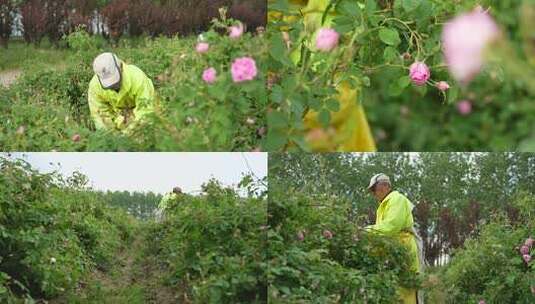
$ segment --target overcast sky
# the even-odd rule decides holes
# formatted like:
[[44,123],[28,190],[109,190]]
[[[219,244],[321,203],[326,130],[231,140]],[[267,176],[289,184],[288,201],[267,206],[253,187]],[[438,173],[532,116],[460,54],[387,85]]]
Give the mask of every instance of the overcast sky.
[[[51,172],[56,170],[67,176],[77,170],[87,175],[95,189],[107,190],[150,191],[158,193],[169,192],[176,185],[180,186],[185,192],[199,191],[201,185],[213,176],[227,186],[237,185],[244,173],[250,172],[245,160],[249,163],[250,169],[260,178],[267,176],[267,153],[236,153],[11,153],[11,158],[21,158],[30,163],[33,167],[42,172]],[[6,152],[1,154],[6,156]]]

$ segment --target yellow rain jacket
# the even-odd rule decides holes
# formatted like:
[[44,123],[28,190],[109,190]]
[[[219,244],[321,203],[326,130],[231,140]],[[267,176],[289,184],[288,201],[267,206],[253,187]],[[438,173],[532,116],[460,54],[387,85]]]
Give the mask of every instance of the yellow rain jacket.
[[[381,202],[377,211],[375,224],[367,227],[369,230],[397,238],[409,251],[411,258],[411,267],[413,271],[418,272],[420,271],[419,255],[415,237],[412,231],[414,222],[412,214],[413,204],[409,201],[407,197],[396,191],[392,191]],[[399,295],[404,304],[416,304],[416,290],[411,289],[399,288]]]
[[178,196],[176,193],[172,192],[170,193],[168,193],[163,196],[158,206],[158,207],[160,210],[164,210],[169,206],[171,202],[178,200]]
[[[375,143],[363,108],[357,99],[357,89],[352,87],[346,82],[342,82],[337,88],[339,94],[337,98],[339,102],[340,107],[339,111],[331,113],[331,120],[330,125],[325,131],[319,121],[317,112],[311,111],[305,116],[304,121],[307,132],[306,139],[312,150],[325,152],[340,151],[376,151]],[[304,21],[306,30],[309,34],[313,34],[322,26],[327,27],[331,24],[335,15],[332,12],[327,16],[323,25],[321,23],[321,18],[329,3],[329,0],[295,0],[290,2],[291,8],[297,11],[300,10],[304,17]],[[294,62],[299,61],[300,50],[296,50],[292,55]]]
[[156,99],[152,81],[148,78],[142,70],[135,66],[121,63],[121,87],[119,92],[109,89],[103,89],[96,74],[90,82],[88,92],[88,99],[91,116],[97,129],[122,130],[127,132],[140,122],[141,122],[146,115],[154,112]]

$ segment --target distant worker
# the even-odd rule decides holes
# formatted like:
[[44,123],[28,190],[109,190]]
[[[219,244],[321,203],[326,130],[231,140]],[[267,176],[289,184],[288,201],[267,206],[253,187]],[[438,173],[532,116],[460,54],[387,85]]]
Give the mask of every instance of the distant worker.
[[[414,206],[407,197],[397,191],[393,191],[389,177],[385,174],[379,173],[372,177],[367,188],[379,203],[377,211],[375,224],[367,227],[368,230],[396,238],[409,250],[411,270],[415,272],[423,272],[424,263],[421,239],[413,226],[414,224],[412,213]],[[415,289],[398,288],[398,295],[402,304],[423,304],[423,298]]]
[[163,213],[170,206],[172,202],[176,202],[179,198],[182,193],[182,192],[181,188],[177,186],[173,188],[172,192],[165,194],[162,198],[158,206],[159,210]]
[[93,63],[94,76],[90,82],[88,92],[88,99],[91,116],[95,124],[96,130],[118,130],[128,133],[136,126],[143,121],[147,114],[153,113],[155,109],[156,97],[152,81],[147,77],[145,73],[136,66],[127,64],[121,61],[115,54],[107,52],[97,56]]

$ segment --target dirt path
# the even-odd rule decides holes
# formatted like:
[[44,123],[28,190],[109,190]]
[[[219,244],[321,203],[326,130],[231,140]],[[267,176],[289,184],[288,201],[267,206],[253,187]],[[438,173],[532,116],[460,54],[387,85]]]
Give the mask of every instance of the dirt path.
[[15,82],[18,77],[23,73],[20,69],[15,69],[13,70],[1,71],[0,74],[0,86],[8,87]]
[[142,304],[146,303],[155,304],[188,303],[188,301],[179,301],[176,290],[165,285],[165,278],[157,260],[152,256],[145,254],[146,250],[146,236],[142,233],[134,233],[134,239],[125,246],[117,255],[114,260],[110,270],[105,272],[99,271],[95,271],[91,276],[89,281],[73,294],[48,302],[52,304],[77,303],[85,303]]
[[146,303],[182,303],[186,304],[191,303],[186,299],[180,299],[175,290],[165,285],[165,279],[164,274],[154,257],[147,258],[141,266],[142,272],[139,277],[143,286],[145,286],[146,293],[145,295]]

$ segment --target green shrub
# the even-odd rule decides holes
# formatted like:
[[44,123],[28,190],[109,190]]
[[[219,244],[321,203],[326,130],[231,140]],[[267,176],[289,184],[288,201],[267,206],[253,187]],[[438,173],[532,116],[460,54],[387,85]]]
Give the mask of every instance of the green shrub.
[[[502,303],[532,303],[535,299],[535,294],[532,290],[535,286],[535,273],[533,262],[525,263],[519,250],[527,238],[535,235],[535,221],[532,215],[535,211],[535,198],[528,196],[521,196],[513,203],[519,210],[519,221],[512,223],[504,217],[499,215],[489,221],[481,230],[480,234],[464,243],[464,247],[454,252],[452,259],[438,275],[440,282],[436,287],[445,291],[445,303],[476,303],[483,299],[487,304]],[[535,252],[535,248],[531,247],[531,257]]]
[[261,198],[247,197],[238,197],[233,190],[222,188],[213,182],[204,196],[185,196],[177,205],[171,205],[164,221],[153,226],[149,235],[154,253],[163,261],[169,275],[169,283],[180,291],[181,299],[189,299],[195,303],[266,303],[266,234],[264,229],[266,222],[266,200]]
[[[396,303],[396,288],[402,286],[410,288],[418,286],[419,280],[414,273],[410,271],[408,253],[398,242],[390,238],[369,234],[358,228],[357,223],[347,219],[346,211],[350,209],[349,203],[334,197],[311,197],[303,193],[286,189],[270,183],[270,202],[268,211],[269,223],[269,269],[268,273],[269,291],[269,302],[274,303]],[[325,231],[332,233],[332,238],[328,238],[329,233]]]
[[14,296],[42,298],[48,299],[56,297],[78,286],[78,282],[94,268],[107,269],[120,246],[129,238],[132,225],[130,218],[121,210],[108,207],[98,194],[69,184],[56,174],[42,174],[31,169],[28,163],[0,158],[0,236],[0,297],[15,302]]
[[[330,12],[337,12],[330,26],[340,33],[340,46],[331,53],[316,53],[311,57],[312,47],[303,47],[298,65],[292,64],[291,51],[298,52],[302,45],[313,45],[314,21],[331,20],[327,14],[310,14],[301,19],[294,10],[294,21],[279,21],[275,18],[269,23],[267,36],[270,42],[269,70],[274,72],[270,96],[274,107],[270,115],[269,134],[270,150],[311,150],[304,142],[305,129],[301,119],[310,109],[320,112],[321,125],[327,125],[333,113],[340,107],[332,98],[334,86],[333,75],[338,75],[341,80],[347,80],[358,92],[358,102],[363,104],[379,150],[384,151],[506,151],[512,149],[533,151],[534,143],[533,125],[535,115],[533,77],[527,77],[533,68],[534,53],[525,33],[532,33],[533,0],[476,0],[454,1],[432,0],[394,0],[374,1],[338,0],[334,1],[318,1],[314,3],[330,3]],[[487,65],[469,86],[461,86],[450,75],[444,62],[442,35],[443,25],[457,15],[471,11],[479,5],[486,9],[499,26],[510,49],[507,54],[496,54],[497,60]],[[424,86],[410,85],[409,68],[415,61],[424,61],[431,69],[431,82]],[[269,0],[269,9],[290,16],[291,12],[287,0]],[[462,115],[456,108],[461,100],[469,100],[473,105],[470,115]],[[447,81],[451,87],[444,94],[435,87],[437,81]],[[288,48],[281,33],[287,31],[291,43]],[[515,59],[520,67],[516,71],[511,67]]]
[[[236,150],[249,151],[260,147],[265,131],[265,110],[267,106],[267,97],[265,87],[265,57],[267,46],[262,37],[246,33],[236,41],[221,33],[236,21],[222,17],[211,30],[203,34],[210,47],[208,54],[198,54],[195,50],[197,37],[142,39],[138,41],[122,40],[116,48],[104,45],[95,37],[90,36],[82,30],[76,31],[65,38],[71,48],[72,53],[60,67],[32,70],[22,75],[18,82],[6,90],[0,91],[0,120],[0,146],[9,151],[155,151],[199,150],[222,151]],[[161,109],[128,137],[114,131],[96,132],[89,114],[87,99],[88,83],[93,76],[92,62],[97,54],[110,49],[128,64],[133,64],[141,68],[154,83]],[[258,74],[254,80],[244,83],[234,84],[230,76],[230,66],[234,59],[244,56],[252,57],[256,62]],[[201,77],[203,71],[211,66],[217,69],[218,77],[214,85],[206,85]],[[78,141],[71,140],[76,133],[82,138]]]

